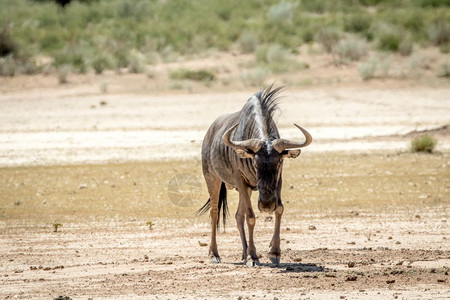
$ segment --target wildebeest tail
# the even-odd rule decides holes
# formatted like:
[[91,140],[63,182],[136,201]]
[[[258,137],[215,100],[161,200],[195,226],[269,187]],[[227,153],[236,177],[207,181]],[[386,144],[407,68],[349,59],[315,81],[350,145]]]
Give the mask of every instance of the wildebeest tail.
[[[227,192],[226,187],[224,182],[222,182],[219,194],[218,211],[218,226],[219,224],[221,211],[222,211],[223,223],[224,228],[225,226],[227,217],[229,214],[227,202]],[[209,198],[205,204],[196,212],[196,215],[199,216],[204,214],[210,210],[211,206],[211,199]]]

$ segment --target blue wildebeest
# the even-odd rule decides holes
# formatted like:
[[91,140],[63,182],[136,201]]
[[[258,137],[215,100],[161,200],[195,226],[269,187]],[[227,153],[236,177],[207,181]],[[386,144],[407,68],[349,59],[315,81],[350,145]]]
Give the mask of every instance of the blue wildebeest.
[[[259,191],[258,205],[259,211],[270,212],[275,212],[275,229],[270,246],[269,257],[273,263],[280,263],[280,227],[281,219],[284,209],[281,197],[283,158],[295,158],[302,152],[299,148],[307,146],[313,141],[309,133],[298,125],[294,124],[304,135],[306,139],[303,143],[281,139],[276,125],[273,119],[273,115],[277,108],[277,97],[281,89],[271,87],[257,93],[250,98],[240,111],[218,117],[209,128],[203,141],[202,150],[202,168],[210,198],[206,203],[197,213],[202,214],[210,210],[211,224],[211,239],[209,254],[213,263],[220,263],[216,240],[216,233],[219,222],[221,208],[224,226],[227,213],[227,188],[239,191],[239,202],[237,211],[235,216],[243,247],[242,259],[249,267],[259,263],[253,237],[255,222],[255,215],[251,203],[251,191]],[[248,244],[246,237],[244,226],[245,220],[248,227]]]

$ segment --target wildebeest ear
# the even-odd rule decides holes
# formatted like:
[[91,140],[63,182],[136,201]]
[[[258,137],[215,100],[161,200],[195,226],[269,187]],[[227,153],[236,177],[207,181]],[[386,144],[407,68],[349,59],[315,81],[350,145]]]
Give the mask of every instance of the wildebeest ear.
[[299,156],[301,152],[301,149],[297,149],[295,150],[285,150],[282,152],[283,156],[283,158],[295,158]]
[[254,158],[255,154],[248,151],[241,149],[235,149],[235,151],[240,158]]

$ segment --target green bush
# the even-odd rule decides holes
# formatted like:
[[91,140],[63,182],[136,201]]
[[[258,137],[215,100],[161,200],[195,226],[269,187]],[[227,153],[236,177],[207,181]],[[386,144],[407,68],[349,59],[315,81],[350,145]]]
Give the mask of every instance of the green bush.
[[411,144],[411,148],[412,152],[423,152],[432,153],[437,143],[437,141],[432,137],[428,135],[423,135],[417,137],[412,140]]
[[258,40],[255,34],[246,31],[244,32],[243,32],[239,39],[239,45],[243,53],[251,53],[255,51],[257,47],[258,41]]
[[397,52],[399,48],[401,42],[401,38],[400,34],[393,31],[389,32],[385,32],[380,34],[379,37],[378,45],[378,49],[384,51],[388,51]]
[[411,40],[407,38],[404,38],[400,43],[398,47],[398,52],[403,56],[410,56],[413,50],[413,44]]
[[335,52],[339,58],[341,63],[348,61],[358,61],[367,54],[368,50],[366,43],[362,40],[354,37],[350,37],[340,41],[335,48]]
[[345,31],[357,33],[363,33],[368,31],[371,25],[371,19],[369,15],[367,14],[361,13],[356,14],[352,15],[346,19],[345,20],[344,27]]
[[369,80],[375,77],[376,66],[376,62],[372,60],[359,64],[358,69],[360,76],[364,81]]
[[338,43],[341,38],[342,34],[340,30],[339,30],[334,27],[326,27],[319,32],[316,38],[316,41],[319,42],[327,53],[331,53],[334,49],[334,48]]
[[197,71],[185,69],[179,69],[181,70],[174,71],[170,73],[170,77],[171,79],[180,80],[189,80],[205,82],[210,82],[215,80],[216,78],[215,74],[209,71],[205,70],[199,70]]
[[446,54],[450,53],[450,42],[449,42],[442,44],[440,47],[440,52]]
[[17,67],[12,55],[11,55],[4,57],[0,57],[0,76],[8,76],[12,77],[16,74],[17,70]]
[[102,74],[104,70],[108,68],[110,66],[109,62],[107,58],[103,56],[98,56],[93,60],[92,65],[92,66],[96,74]]
[[258,87],[262,87],[264,85],[265,81],[270,74],[270,72],[268,69],[261,67],[256,67],[256,68],[245,70],[241,73],[240,78],[243,82],[247,85]]
[[4,25],[2,29],[0,31],[0,57],[6,56],[11,54],[15,54],[17,51],[17,46],[15,42],[13,40],[10,34],[9,26],[5,25]]
[[446,62],[445,62],[440,66],[440,70],[438,75],[439,77],[450,78],[450,63]]

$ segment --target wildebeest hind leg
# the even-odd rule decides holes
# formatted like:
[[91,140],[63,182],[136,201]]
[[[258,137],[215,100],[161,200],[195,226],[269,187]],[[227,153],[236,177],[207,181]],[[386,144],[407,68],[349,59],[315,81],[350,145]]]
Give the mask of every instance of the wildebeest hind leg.
[[219,195],[222,181],[216,176],[210,176],[209,177],[205,176],[206,181],[211,203],[210,211],[211,223],[211,240],[209,250],[209,254],[212,263],[220,263],[221,261],[218,251],[217,246],[216,237],[218,221],[219,216],[218,211]]

